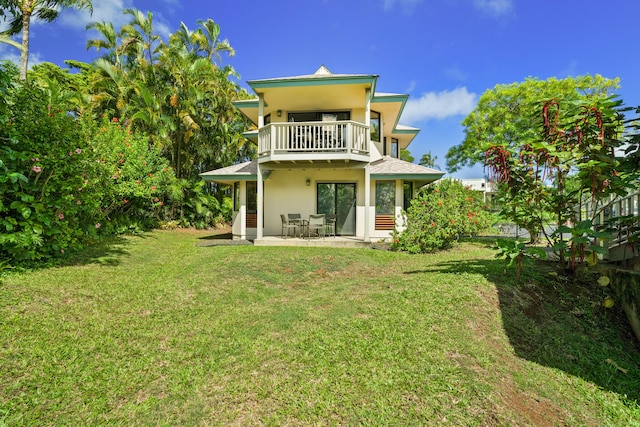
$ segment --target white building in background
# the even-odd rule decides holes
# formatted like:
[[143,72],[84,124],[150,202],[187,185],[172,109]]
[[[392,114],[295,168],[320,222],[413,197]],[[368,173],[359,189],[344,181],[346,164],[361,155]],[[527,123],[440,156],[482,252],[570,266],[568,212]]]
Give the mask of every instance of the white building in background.
[[458,180],[465,186],[475,191],[479,191],[483,193],[483,201],[485,202],[498,192],[496,184],[484,178],[475,178],[471,179],[462,179]]

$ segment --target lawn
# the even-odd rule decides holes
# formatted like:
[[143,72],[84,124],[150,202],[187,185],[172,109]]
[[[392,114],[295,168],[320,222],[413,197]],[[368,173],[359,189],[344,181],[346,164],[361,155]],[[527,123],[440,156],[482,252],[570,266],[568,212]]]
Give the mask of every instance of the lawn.
[[513,272],[504,275],[502,263],[485,243],[466,243],[450,251],[429,255],[410,255],[379,250],[197,245],[211,232],[165,231],[120,238],[64,266],[10,274],[0,288],[0,426],[37,425],[297,425],[606,426],[640,425],[640,350],[617,308],[606,310],[599,305],[602,290],[595,285],[549,275],[550,266],[544,264],[528,268],[519,282]]

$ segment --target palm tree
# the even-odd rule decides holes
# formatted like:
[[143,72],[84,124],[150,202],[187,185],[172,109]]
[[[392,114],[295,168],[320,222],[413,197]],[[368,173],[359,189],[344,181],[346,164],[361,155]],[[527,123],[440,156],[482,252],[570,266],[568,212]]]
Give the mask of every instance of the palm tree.
[[21,45],[18,43],[14,41],[7,35],[3,33],[1,34],[0,35],[0,43],[4,43],[10,45],[19,49],[21,49]]
[[118,45],[120,34],[116,32],[112,23],[103,21],[101,22],[93,22],[87,25],[85,29],[98,31],[102,37],[102,38],[88,40],[86,44],[86,49],[88,50],[93,47],[99,52],[103,49],[107,52],[102,58],[113,63],[118,67],[120,67],[120,55],[118,49]]
[[47,22],[53,22],[58,16],[60,11],[66,8],[74,8],[80,10],[86,10],[92,13],[93,9],[91,0],[9,0],[4,2],[8,4],[8,11],[14,17],[9,23],[8,29],[2,33],[5,36],[11,36],[16,35],[22,32],[20,68],[20,80],[26,80],[27,76],[30,28],[31,19],[34,17]]
[[430,150],[428,153],[424,154],[423,155],[420,160],[419,164],[424,166],[441,170],[440,166],[436,164],[436,161],[438,157],[434,155],[433,155]]

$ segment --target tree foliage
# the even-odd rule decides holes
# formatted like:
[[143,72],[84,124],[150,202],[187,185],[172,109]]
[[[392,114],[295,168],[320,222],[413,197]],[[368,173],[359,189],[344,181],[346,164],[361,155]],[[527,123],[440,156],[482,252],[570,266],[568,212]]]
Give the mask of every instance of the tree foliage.
[[[520,207],[521,217],[542,229],[540,217],[536,212],[551,211],[560,227],[552,237],[554,247],[559,253],[563,265],[566,254],[571,261],[569,268],[575,268],[576,257],[583,259],[590,254],[603,250],[597,240],[605,236],[600,232],[593,230],[595,219],[610,200],[623,196],[637,184],[638,175],[636,155],[620,156],[620,150],[625,146],[631,152],[634,148],[625,130],[625,117],[620,101],[613,97],[603,98],[593,97],[588,104],[580,101],[568,101],[552,98],[543,103],[539,109],[537,125],[529,131],[530,139],[518,145],[510,144],[486,143],[484,147],[485,163],[493,179],[505,186],[504,203],[513,211]],[[580,222],[577,215],[580,205],[586,202],[589,206],[590,218]],[[562,238],[566,233],[568,240]]]
[[[233,100],[247,96],[235,82],[237,75],[231,67],[218,65],[224,54],[234,54],[228,41],[220,39],[220,27],[213,20],[201,21],[193,31],[184,24],[165,41],[153,28],[153,15],[128,8],[129,23],[118,29],[106,22],[90,24],[89,29],[97,30],[102,37],[88,42],[88,47],[98,49],[104,56],[91,64],[71,60],[66,61],[75,74],[48,63],[39,64],[29,71],[29,82],[19,82],[19,70],[10,63],[0,66],[0,258],[7,257],[14,262],[42,259],[80,249],[89,240],[105,235],[147,228],[163,222],[188,226],[207,227],[230,218],[228,190],[204,183],[198,173],[252,158],[255,154],[255,148],[241,136],[247,122],[232,105]],[[74,2],[21,2],[9,0],[2,11],[14,18],[21,12],[20,5],[32,7],[69,6]]]
[[148,138],[143,134],[126,130],[115,120],[104,117],[103,122],[86,122],[67,113],[64,107],[64,98],[32,82],[19,85],[10,85],[12,80],[6,71],[0,69],[0,87],[3,94],[0,112],[0,228],[0,258],[8,258],[15,262],[25,262],[58,256],[70,251],[79,250],[90,241],[102,235],[151,227],[163,218],[161,208],[163,203],[175,197],[176,179],[160,152],[149,145]]
[[30,25],[33,18],[40,20],[38,21],[51,22],[56,20],[61,10],[68,8],[73,8],[93,12],[93,8],[91,0],[7,0],[2,3],[7,5],[3,9],[11,15],[8,28],[3,34],[7,36],[22,34],[20,68],[20,80],[26,80],[27,76],[30,30]]
[[419,164],[424,166],[441,170],[440,166],[436,163],[438,156],[432,154],[430,150],[428,153],[423,154],[421,158],[420,159]]
[[132,16],[130,23],[117,30],[109,23],[92,23],[88,28],[100,32],[101,38],[89,40],[87,47],[103,52],[103,57],[95,62],[95,70],[89,78],[89,92],[93,94],[91,110],[95,112],[112,111],[133,128],[152,134],[154,144],[163,150],[179,178],[197,179],[199,173],[254,156],[254,150],[241,135],[247,125],[245,120],[231,103],[243,93],[233,79],[238,76],[231,67],[218,64],[224,54],[233,55],[234,51],[227,40],[220,40],[220,27],[213,20],[199,21],[199,27],[192,31],[184,24],[164,42],[153,28],[153,15],[128,8],[125,13]]
[[461,122],[465,128],[465,137],[462,143],[451,148],[446,155],[448,170],[453,173],[463,167],[484,162],[484,147],[488,144],[507,147],[519,147],[533,140],[541,139],[539,121],[541,109],[547,100],[556,99],[566,102],[587,105],[592,102],[605,99],[611,95],[619,86],[619,79],[608,79],[598,75],[591,75],[561,79],[552,78],[545,80],[528,78],[523,82],[499,85],[485,92],[480,98],[477,107]]

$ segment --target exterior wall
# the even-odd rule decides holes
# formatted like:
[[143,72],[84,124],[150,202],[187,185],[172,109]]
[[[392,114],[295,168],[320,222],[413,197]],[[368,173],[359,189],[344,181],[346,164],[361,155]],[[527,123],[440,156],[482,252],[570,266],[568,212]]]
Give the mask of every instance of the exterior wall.
[[[317,212],[316,184],[320,182],[356,183],[356,235],[360,237],[364,236],[364,217],[362,208],[364,204],[364,169],[326,169],[306,169],[274,170],[265,182],[264,231],[264,236],[279,236],[281,232],[281,223],[280,214],[300,213],[303,219]],[[309,186],[305,185],[309,179]]]
[[[280,236],[282,230],[280,214],[299,213],[304,219],[316,213],[316,183],[328,182],[356,183],[356,238],[363,238],[365,233],[364,215],[367,208],[369,212],[369,232],[372,242],[391,238],[392,230],[375,230],[375,195],[376,181],[372,180],[370,188],[370,207],[364,207],[364,169],[293,169],[291,170],[274,170],[264,184],[265,197],[264,216],[264,236]],[[232,231],[235,239],[254,239],[257,233],[255,228],[246,228],[243,220],[246,209],[246,182],[240,182],[240,211],[234,211]],[[395,180],[395,214],[397,227],[403,229],[402,207],[403,203],[403,180]],[[309,187],[305,184],[309,179]]]
[[[390,240],[393,230],[376,230],[375,225],[376,205],[376,184],[377,180],[371,180],[370,199],[371,206],[369,207],[370,219],[370,236],[372,241],[377,241],[385,239]],[[395,216],[396,224],[401,230],[403,226],[402,208],[403,208],[403,180],[393,180],[395,183]],[[392,180],[381,180],[380,181],[388,182]]]
[[[244,220],[246,212],[246,182],[244,181],[239,182],[240,186],[240,194],[238,210],[234,211],[232,216],[233,220],[232,225],[232,234],[234,239],[241,239],[254,238],[256,235],[255,229],[247,229],[245,226],[245,222]],[[253,234],[247,235],[248,230]]]

